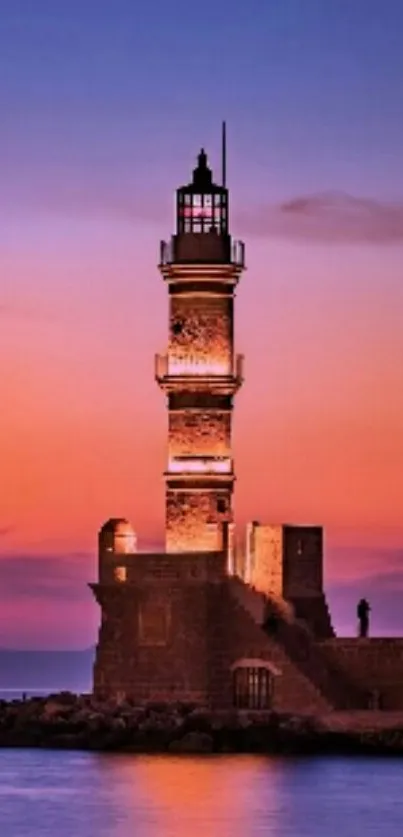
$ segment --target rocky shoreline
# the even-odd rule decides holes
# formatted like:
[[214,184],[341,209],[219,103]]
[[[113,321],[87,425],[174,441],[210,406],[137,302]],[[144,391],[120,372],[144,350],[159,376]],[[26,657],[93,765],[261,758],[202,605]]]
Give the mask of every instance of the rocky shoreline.
[[335,713],[322,717],[295,716],[272,712],[222,711],[206,709],[186,704],[151,703],[141,709],[128,702],[100,702],[88,695],[78,696],[65,692],[42,698],[31,698],[26,700],[0,701],[0,747],[29,747],[147,753],[256,753],[301,755],[326,753],[403,755],[403,713],[393,715],[389,713]]

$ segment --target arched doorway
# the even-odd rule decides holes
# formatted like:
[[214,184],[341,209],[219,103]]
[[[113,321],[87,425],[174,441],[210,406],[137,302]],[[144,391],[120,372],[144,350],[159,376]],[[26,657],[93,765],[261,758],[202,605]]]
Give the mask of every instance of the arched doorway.
[[232,666],[232,683],[233,703],[234,707],[239,709],[260,710],[266,710],[271,708],[273,695],[273,680],[276,675],[280,673],[269,662],[257,659],[245,659],[239,661]]

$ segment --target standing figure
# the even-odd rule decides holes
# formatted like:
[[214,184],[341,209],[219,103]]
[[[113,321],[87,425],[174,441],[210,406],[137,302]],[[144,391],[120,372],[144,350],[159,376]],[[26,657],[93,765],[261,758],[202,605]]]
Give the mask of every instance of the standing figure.
[[369,613],[371,609],[368,601],[363,597],[359,602],[357,608],[357,616],[359,621],[358,632],[360,638],[364,638],[368,636],[369,628]]

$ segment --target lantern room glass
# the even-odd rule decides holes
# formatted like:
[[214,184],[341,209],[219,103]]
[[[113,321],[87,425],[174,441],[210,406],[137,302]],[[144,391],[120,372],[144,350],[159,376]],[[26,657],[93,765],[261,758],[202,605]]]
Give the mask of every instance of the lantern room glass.
[[219,234],[226,234],[228,226],[227,219],[227,195],[225,190],[207,192],[194,192],[185,188],[178,190],[177,196],[177,233],[204,233],[215,232]]
[[193,181],[177,190],[177,233],[215,233],[222,235],[228,235],[228,192],[224,185],[219,185],[213,182],[212,172],[207,163],[207,156],[202,148],[197,160],[197,165],[193,172]]

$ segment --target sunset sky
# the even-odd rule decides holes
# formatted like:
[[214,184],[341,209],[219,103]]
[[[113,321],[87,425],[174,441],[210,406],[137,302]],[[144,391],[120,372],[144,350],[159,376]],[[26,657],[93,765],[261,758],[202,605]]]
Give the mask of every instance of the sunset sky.
[[161,544],[163,535],[166,417],[163,396],[154,382],[154,354],[165,350],[167,339],[167,291],[157,269],[159,241],[174,232],[173,191],[189,179],[200,145],[206,146],[213,167],[219,168],[220,120],[227,119],[232,234],[245,240],[248,267],[237,293],[236,349],[245,354],[245,384],[236,401],[234,441],[237,522],[241,531],[246,521],[320,523],[326,527],[326,580],[336,628],[345,633],[355,631],[355,603],[362,594],[371,599],[375,632],[403,634],[403,5],[401,0],[209,0],[198,3],[180,0],[0,0],[0,370],[0,647],[81,648],[94,643],[98,612],[85,583],[96,578],[96,532],[110,515],[130,518],[143,549]]

